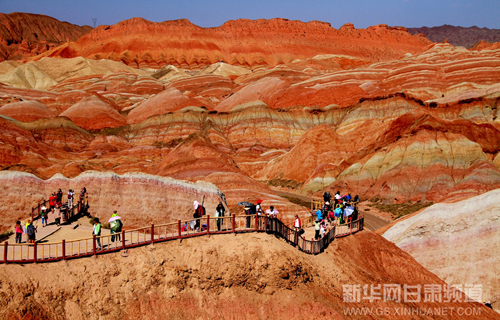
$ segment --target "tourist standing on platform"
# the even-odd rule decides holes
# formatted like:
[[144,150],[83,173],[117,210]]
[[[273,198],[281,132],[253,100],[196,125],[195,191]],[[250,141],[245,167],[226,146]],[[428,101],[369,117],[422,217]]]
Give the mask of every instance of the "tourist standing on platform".
[[337,191],[335,195],[334,194],[335,201],[335,205],[339,204],[341,199],[340,191]]
[[56,206],[53,210],[54,214],[55,222],[57,226],[60,226],[61,222],[61,212],[60,207],[56,205]]
[[320,239],[320,226],[321,220],[317,218],[315,221],[315,238],[313,239],[318,240]]
[[68,196],[68,202],[67,200],[68,209],[71,209],[73,206],[73,201],[75,194],[73,190],[71,189],[69,189]]
[[298,232],[301,230],[301,221],[298,215],[295,216],[294,225],[295,231]]
[[62,204],[62,200],[63,194],[61,189],[59,189],[56,195],[56,201],[59,206],[63,205]]
[[266,213],[269,218],[277,218],[277,216],[279,213],[279,211],[278,210],[273,207],[275,206],[270,206],[270,209],[266,210]]
[[28,219],[25,221],[24,228],[24,232],[26,235],[27,236],[26,241],[28,244],[29,237],[28,239],[27,232],[27,228],[29,224],[30,219]]
[[23,227],[22,229],[21,223],[20,221],[16,221],[15,230],[16,236],[15,234],[15,239],[16,243],[21,243],[22,241]]
[[272,219],[273,221],[276,217],[277,219],[277,214],[279,214],[278,210],[273,207],[275,206],[270,206],[270,209],[266,210],[266,214],[268,218],[267,221],[267,229],[270,229],[271,227]]
[[261,206],[261,203],[264,201],[260,199],[259,198],[256,202],[256,214],[259,215],[259,216],[264,214],[264,212]]
[[320,234],[322,239],[323,237],[326,232],[326,228],[327,228],[325,220],[323,220],[320,225]]
[[222,203],[223,202],[219,202],[217,207],[216,207],[217,225],[218,231],[221,231],[221,224],[223,221],[224,220],[220,218],[225,216],[225,209]]
[[45,227],[48,223],[48,215],[47,208],[43,205],[40,210],[40,214],[42,223],[42,227]]
[[249,215],[253,215],[255,214],[254,209],[255,211],[255,206],[251,205],[253,206],[249,206],[245,207],[244,211],[244,215],[247,215],[246,220],[246,227],[247,229],[251,227],[251,216]]
[[56,204],[56,198],[55,193],[52,193],[50,197],[49,198],[49,203],[50,209],[51,209],[55,208]]
[[28,243],[35,243],[36,239],[36,234],[37,228],[33,225],[31,220],[27,220],[29,221],[29,223],[27,227]]
[[[122,223],[119,216],[118,215],[116,210],[115,210],[108,222],[110,222],[110,227],[112,236],[111,237],[111,242],[115,242],[115,236],[117,241],[121,241],[121,233],[123,224]],[[116,236],[114,235],[116,232]]]
[[101,225],[99,220],[100,219],[96,217],[94,220],[93,232],[92,234],[96,236],[96,241],[98,248],[96,249],[100,250],[102,249],[101,244],[100,238],[101,232]]
[[202,217],[203,213],[203,207],[197,202],[199,201],[194,201],[194,203],[193,203],[195,211],[193,215],[193,218],[195,218],[195,225],[194,227],[196,232],[200,231],[200,218]]

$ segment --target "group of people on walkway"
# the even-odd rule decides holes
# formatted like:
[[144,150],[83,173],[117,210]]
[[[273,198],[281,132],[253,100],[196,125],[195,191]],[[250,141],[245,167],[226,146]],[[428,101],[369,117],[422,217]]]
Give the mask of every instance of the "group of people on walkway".
[[[111,242],[118,242],[122,241],[121,234],[123,225],[121,218],[115,209],[111,217],[108,221],[111,235]],[[101,234],[102,226],[99,218],[94,216],[93,221],[93,228],[92,235],[96,235],[96,250],[102,250],[101,239]]]
[[15,243],[22,243],[22,235],[23,233],[27,235],[26,243],[34,243],[36,238],[37,227],[33,225],[32,219],[28,219],[24,225],[25,226],[22,226],[20,220],[16,221],[16,224],[14,228],[15,230]]
[[266,216],[271,219],[277,218],[279,213],[280,212],[271,205],[265,212],[263,208],[262,209],[262,204],[263,200],[259,199],[258,198],[255,205],[250,204],[250,203],[244,207],[244,214],[247,215],[246,220],[246,228],[250,228],[252,219],[251,215]]
[[[359,198],[357,194],[353,199],[350,193],[342,195],[337,191],[333,198],[329,192],[325,192],[323,195],[323,203],[322,208],[316,211],[316,217],[314,225],[315,229],[315,235],[314,240],[318,240],[322,238],[326,232],[327,232],[335,225],[342,225],[349,222],[357,220],[359,212],[358,210]],[[329,224],[331,228],[328,228]]]
[[[44,203],[40,208],[40,216],[42,227],[49,225],[49,215],[53,215],[54,219],[54,223],[58,226],[67,221],[68,219],[66,208],[73,208],[73,201],[75,194],[73,190],[69,188],[67,202],[63,205],[63,191],[59,188],[57,192],[52,193],[49,198],[49,204],[48,208]],[[16,224],[14,228],[15,232],[15,239],[16,243],[22,243],[22,235],[26,233],[26,243],[34,243],[36,240],[36,235],[38,227],[30,217],[25,222],[23,227],[20,221],[16,221]],[[86,187],[83,187],[80,192],[80,202],[84,202],[87,192]]]

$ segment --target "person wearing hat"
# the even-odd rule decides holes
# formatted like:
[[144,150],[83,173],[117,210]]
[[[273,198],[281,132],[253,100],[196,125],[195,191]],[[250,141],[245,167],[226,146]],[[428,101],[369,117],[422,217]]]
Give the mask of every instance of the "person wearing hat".
[[101,250],[101,244],[100,240],[101,230],[101,225],[98,217],[94,218],[93,232],[92,234],[96,236],[96,241],[98,246],[98,250]]
[[45,227],[48,223],[48,215],[47,208],[43,205],[40,210],[40,214],[42,223],[42,227]]
[[259,198],[256,202],[256,212],[258,216],[259,214],[259,216],[264,214],[264,212],[261,206],[261,203],[264,201],[260,199]]

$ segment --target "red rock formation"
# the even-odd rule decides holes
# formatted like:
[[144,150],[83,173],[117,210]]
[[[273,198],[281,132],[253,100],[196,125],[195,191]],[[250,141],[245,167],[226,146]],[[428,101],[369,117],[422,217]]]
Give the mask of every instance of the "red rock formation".
[[126,119],[108,104],[95,96],[85,98],[62,113],[61,116],[67,117],[80,127],[87,130],[92,130],[106,128],[112,128],[122,126],[126,124]]
[[311,58],[319,54],[342,54],[365,58],[372,61],[387,60],[402,57],[406,52],[414,53],[421,50],[430,43],[426,38],[413,36],[403,30],[390,29],[385,26],[368,29],[357,29],[344,27],[337,30],[332,28],[329,24],[316,21],[306,23],[281,19],[259,20],[243,20],[229,21],[217,28],[202,28],[194,25],[185,19],[155,23],[139,18],[133,18],[111,26],[101,26],[76,41],[54,49],[38,57],[47,56],[62,57],[66,58],[80,56],[96,59],[109,59],[123,62],[131,66],[141,68],[147,67],[158,68],[170,64],[183,68],[197,69],[221,61],[234,65],[239,65],[251,68],[259,66],[273,66],[297,59]]
[[45,105],[40,102],[36,101],[30,101],[28,100],[19,102],[7,104],[0,108],[0,114],[7,116],[20,121],[27,122],[54,116],[57,114],[46,107]]
[[93,29],[89,26],[85,26],[81,27],[67,22],[62,22],[49,16],[34,14],[16,12],[8,14],[0,13],[0,60],[17,60],[37,55],[62,44],[66,42],[75,41]]

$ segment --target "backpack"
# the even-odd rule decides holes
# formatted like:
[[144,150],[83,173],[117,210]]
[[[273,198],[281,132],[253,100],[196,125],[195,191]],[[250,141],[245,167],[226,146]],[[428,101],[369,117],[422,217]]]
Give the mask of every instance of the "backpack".
[[206,210],[204,206],[200,205],[199,205],[195,212],[194,216],[192,217],[197,218],[198,218],[204,215],[206,215]]
[[110,223],[110,227],[114,232],[118,232],[121,231],[122,224],[120,220],[118,219],[119,220],[115,220]]
[[30,224],[31,225],[28,225],[27,229],[27,233],[30,237],[31,236],[35,235],[35,230],[34,226]]

